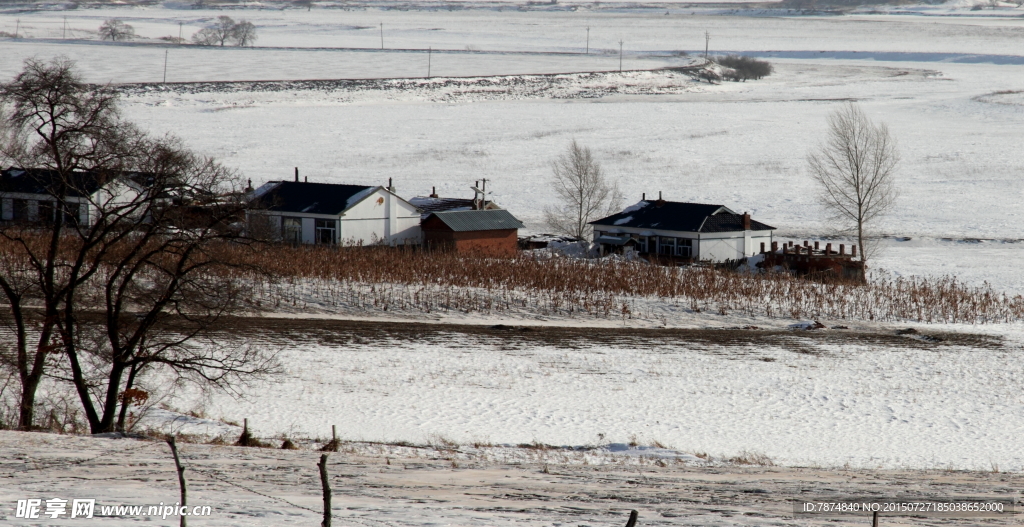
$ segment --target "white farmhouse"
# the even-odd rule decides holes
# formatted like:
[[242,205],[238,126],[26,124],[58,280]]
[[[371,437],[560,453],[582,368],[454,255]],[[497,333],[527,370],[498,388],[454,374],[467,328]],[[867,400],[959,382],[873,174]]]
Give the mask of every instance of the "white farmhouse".
[[11,168],[0,172],[0,221],[21,224],[53,225],[59,214],[63,214],[63,223],[70,226],[91,226],[95,224],[105,207],[114,207],[135,200],[142,193],[146,183],[144,176],[133,173],[114,176],[104,176],[94,172],[75,171],[64,177],[52,170]]
[[264,229],[269,237],[295,244],[356,245],[360,244],[417,245],[421,243],[420,210],[385,187],[284,181],[275,181],[264,184],[253,192],[252,208],[247,211],[247,223],[252,233]]
[[600,246],[603,253],[634,250],[638,253],[685,260],[718,262],[745,258],[760,253],[762,242],[766,248],[771,246],[773,227],[751,219],[749,213],[737,214],[723,205],[701,204],[658,200],[643,200],[619,213],[591,222],[594,230],[594,242]]

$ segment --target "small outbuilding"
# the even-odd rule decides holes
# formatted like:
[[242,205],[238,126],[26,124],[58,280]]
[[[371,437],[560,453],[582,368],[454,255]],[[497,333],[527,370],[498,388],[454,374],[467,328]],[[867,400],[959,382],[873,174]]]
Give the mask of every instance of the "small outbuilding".
[[429,249],[446,250],[453,250],[459,253],[496,257],[505,257],[514,256],[517,251],[518,229],[523,228],[523,224],[505,209],[495,210],[471,210],[436,212],[430,214],[420,223],[425,247]]

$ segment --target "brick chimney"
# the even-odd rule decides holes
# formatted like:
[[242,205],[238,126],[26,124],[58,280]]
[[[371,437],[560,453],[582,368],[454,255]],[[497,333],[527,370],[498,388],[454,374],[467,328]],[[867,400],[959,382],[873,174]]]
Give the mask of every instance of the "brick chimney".
[[748,212],[744,212],[742,216],[743,230],[751,230],[751,227],[750,216]]
[[439,198],[439,197],[436,192],[436,187],[432,187],[432,192],[429,196],[429,197],[434,198]]

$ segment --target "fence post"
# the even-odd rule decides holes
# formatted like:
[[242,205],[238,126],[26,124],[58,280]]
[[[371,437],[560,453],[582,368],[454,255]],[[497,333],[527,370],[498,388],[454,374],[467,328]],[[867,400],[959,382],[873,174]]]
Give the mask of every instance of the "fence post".
[[[172,452],[179,481],[181,505],[182,508],[186,507],[187,503],[187,495],[186,484],[184,476],[184,469],[181,465],[176,445],[175,439],[173,435],[167,435],[166,440]],[[179,527],[186,527],[187,523],[185,515],[180,515]]]
[[324,527],[331,527],[331,491],[328,477],[326,463],[327,465],[328,454],[321,454],[320,460],[318,464],[323,492],[323,499],[324,503],[323,510],[323,520],[321,526]]
[[626,525],[626,527],[633,527],[636,525],[638,517],[638,511],[634,510],[631,510],[629,519]]

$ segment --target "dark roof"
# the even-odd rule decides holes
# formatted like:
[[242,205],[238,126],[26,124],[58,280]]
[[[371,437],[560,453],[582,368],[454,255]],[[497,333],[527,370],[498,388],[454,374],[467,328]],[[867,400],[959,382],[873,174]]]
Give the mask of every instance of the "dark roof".
[[[689,203],[665,201],[642,201],[619,213],[591,222],[592,225],[690,232],[701,232],[705,233],[742,231],[742,215],[735,213],[723,205]],[[774,230],[775,228],[751,219],[751,230]]]
[[430,214],[436,217],[455,232],[494,230],[506,230],[524,228],[523,224],[506,210],[499,209],[495,210],[479,210],[440,212]]
[[408,201],[424,213],[439,212],[457,210],[472,210],[474,205],[474,199],[452,198],[436,198],[417,196]]
[[338,215],[357,203],[363,198],[379,187],[356,185],[280,181],[267,183],[254,191],[254,201],[257,205],[273,211],[313,214]]
[[[8,193],[51,194],[49,188],[53,188],[59,177],[56,171],[41,169],[31,169],[27,170],[14,168],[0,171],[0,192]],[[81,197],[90,195],[100,188],[102,179],[98,174],[93,172],[75,171],[70,175],[68,183],[69,188],[68,196]]]

